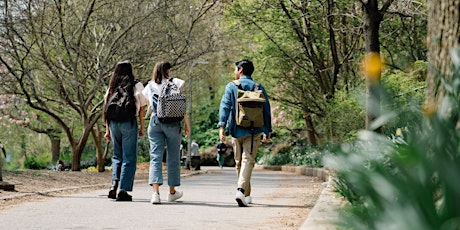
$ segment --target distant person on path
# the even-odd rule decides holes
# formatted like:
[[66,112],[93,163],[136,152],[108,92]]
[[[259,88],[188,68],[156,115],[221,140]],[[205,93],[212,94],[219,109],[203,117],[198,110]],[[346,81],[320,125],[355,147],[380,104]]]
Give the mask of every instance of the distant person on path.
[[199,169],[199,165],[193,165],[192,167],[192,163],[195,157],[199,156],[199,146],[196,142],[196,140],[192,140],[192,142],[190,148],[190,156],[187,157],[186,164],[186,168],[189,169],[193,168],[198,169]]
[[[168,202],[175,201],[183,196],[183,192],[176,190],[175,187],[180,186],[180,147],[182,136],[182,121],[175,121],[171,123],[160,122],[156,112],[158,100],[157,99],[166,83],[170,78],[171,63],[162,60],[155,65],[151,81],[148,83],[143,92],[144,96],[150,101],[150,109],[151,116],[148,128],[148,134],[150,146],[150,162],[149,183],[153,188],[153,194],[151,200],[152,204],[161,204],[159,188],[163,183],[162,164],[162,160],[164,152],[164,146],[167,145],[167,155],[166,160],[169,191],[168,198]],[[188,136],[190,129],[186,114],[183,120],[185,124],[184,135]],[[184,80],[177,78],[173,78],[173,83],[180,89],[184,84]]]
[[251,76],[254,71],[254,66],[252,62],[248,60],[242,60],[235,63],[235,70],[234,68],[235,79],[239,81],[241,89],[246,90],[253,90],[257,86],[262,91],[266,101],[263,105],[263,126],[256,128],[247,128],[236,124],[236,115],[237,97],[239,88],[234,81],[227,84],[220,103],[218,128],[220,128],[219,137],[221,142],[226,142],[225,128],[232,137],[232,141],[238,181],[237,184],[236,201],[240,207],[244,207],[252,203],[251,192],[251,186],[250,181],[257,153],[261,140],[265,141],[269,140],[272,131],[270,105],[266,91],[262,85],[257,85]]
[[58,160],[55,168],[55,171],[64,171],[65,167],[64,166],[64,162],[62,160]]
[[217,160],[220,168],[222,169],[224,165],[225,158],[225,154],[227,150],[227,145],[223,142],[219,142],[216,147],[217,153]]
[[[117,63],[109,83],[109,87],[105,96],[104,105],[104,119],[106,127],[106,132],[104,136],[107,141],[112,141],[114,150],[112,160],[112,185],[109,192],[108,197],[117,201],[132,201],[132,196],[127,193],[133,189],[134,179],[137,161],[138,143],[138,136],[144,136],[144,126],[145,106],[147,102],[142,93],[144,88],[142,83],[135,81],[132,65],[129,61],[123,61]],[[135,106],[125,106],[131,110],[124,113],[117,113],[108,108],[114,106],[113,101],[117,100],[118,95],[123,95],[119,92],[126,92],[130,101],[134,100]],[[139,118],[140,128],[138,127],[137,118]],[[120,190],[117,196],[118,185],[120,185]],[[129,114],[126,117],[121,115]]]
[[191,144],[191,156],[198,156],[199,154],[199,146],[196,142],[196,140],[193,140]]

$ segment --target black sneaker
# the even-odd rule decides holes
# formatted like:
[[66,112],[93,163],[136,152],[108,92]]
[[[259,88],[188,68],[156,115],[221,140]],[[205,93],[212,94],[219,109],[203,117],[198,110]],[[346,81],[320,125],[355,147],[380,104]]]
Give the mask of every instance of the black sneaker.
[[120,191],[118,194],[118,195],[116,199],[116,201],[132,201],[132,196],[128,194],[128,193],[124,191]]
[[112,199],[116,199],[117,198],[116,195],[116,190],[110,190],[108,196],[108,198]]

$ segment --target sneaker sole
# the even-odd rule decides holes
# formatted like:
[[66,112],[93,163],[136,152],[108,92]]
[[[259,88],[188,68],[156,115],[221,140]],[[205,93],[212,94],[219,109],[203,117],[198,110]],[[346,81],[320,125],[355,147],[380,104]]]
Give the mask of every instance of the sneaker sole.
[[168,202],[174,202],[180,199],[181,198],[183,197],[178,197],[180,198],[170,199],[172,200],[168,199]]
[[182,198],[183,196],[183,194],[180,195],[182,196],[177,197],[172,198],[174,199],[170,199],[169,195],[168,197],[168,202],[174,202]]
[[239,207],[247,207],[247,203],[246,205],[241,199],[237,198],[236,199],[236,200],[238,204]]

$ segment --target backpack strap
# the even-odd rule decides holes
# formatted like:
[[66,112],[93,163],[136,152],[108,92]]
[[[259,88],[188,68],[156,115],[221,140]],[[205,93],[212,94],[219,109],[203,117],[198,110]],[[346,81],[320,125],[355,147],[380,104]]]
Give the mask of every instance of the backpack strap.
[[158,102],[158,94],[156,100],[155,99],[154,95],[157,95],[154,93],[154,89],[152,84],[155,84],[153,83],[149,83],[148,87],[150,88],[152,100],[152,104],[148,107],[152,109],[152,114],[155,113],[156,113],[157,106]]
[[242,89],[241,85],[239,81],[239,80],[234,80],[232,81],[238,88],[239,89],[243,90]]
[[[240,82],[238,81],[240,80],[233,80],[232,82],[239,88],[237,89],[243,90]],[[253,91],[259,90],[260,84],[260,83],[254,81],[255,84],[254,87]]]
[[260,84],[261,83],[255,82],[254,91],[259,90]]

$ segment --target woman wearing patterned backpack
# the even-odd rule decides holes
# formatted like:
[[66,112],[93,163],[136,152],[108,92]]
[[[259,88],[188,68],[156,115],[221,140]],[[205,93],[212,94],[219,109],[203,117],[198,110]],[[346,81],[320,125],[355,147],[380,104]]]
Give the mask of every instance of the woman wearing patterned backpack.
[[[150,122],[148,128],[148,134],[150,145],[150,162],[149,183],[153,188],[153,194],[151,200],[151,204],[160,204],[161,202],[159,190],[159,186],[163,184],[162,165],[162,160],[164,152],[164,146],[167,145],[167,156],[166,160],[169,191],[168,198],[168,202],[172,202],[182,197],[183,193],[174,188],[180,185],[180,148],[182,136],[182,123],[180,120],[165,122],[161,122],[157,115],[158,103],[158,99],[161,95],[164,87],[168,85],[168,81],[172,82],[179,90],[184,84],[184,80],[176,78],[170,78],[171,63],[165,61],[161,61],[156,64],[152,75],[152,79],[144,89],[143,94],[149,101]],[[184,113],[184,120],[185,126],[184,135],[188,136],[190,129],[187,117]]]

